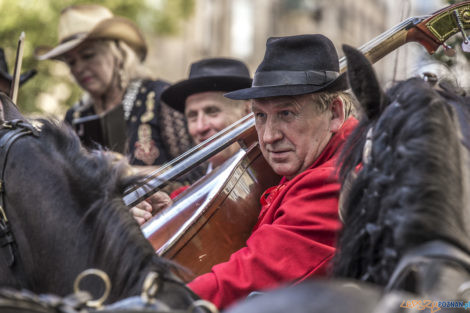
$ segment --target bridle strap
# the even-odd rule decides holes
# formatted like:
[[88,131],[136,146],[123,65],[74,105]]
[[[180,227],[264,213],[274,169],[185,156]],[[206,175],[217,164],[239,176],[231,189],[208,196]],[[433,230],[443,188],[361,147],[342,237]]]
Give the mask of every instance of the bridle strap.
[[11,121],[5,121],[0,125],[0,129],[4,130],[8,130],[6,134],[0,138],[0,210],[0,248],[4,251],[7,258],[7,263],[17,277],[19,282],[22,287],[27,280],[24,270],[24,268],[18,253],[16,243],[7,216],[5,206],[5,182],[4,178],[8,155],[11,147],[14,142],[21,137],[27,135],[31,135],[38,136],[38,131],[30,124],[21,120],[13,120]]
[[394,271],[386,287],[386,290],[393,290],[396,284],[408,273],[408,269],[417,264],[430,260],[435,260],[437,259],[455,262],[470,272],[470,255],[465,251],[450,243],[440,240],[436,240],[421,245],[411,250],[404,255]]

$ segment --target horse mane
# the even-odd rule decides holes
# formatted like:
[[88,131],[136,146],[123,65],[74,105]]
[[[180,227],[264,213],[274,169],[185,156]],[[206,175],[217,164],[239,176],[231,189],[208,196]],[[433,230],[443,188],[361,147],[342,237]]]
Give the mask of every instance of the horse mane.
[[138,225],[129,212],[129,208],[124,204],[122,197],[125,189],[136,183],[141,177],[125,175],[129,168],[127,162],[123,161],[116,162],[111,154],[100,150],[87,150],[83,148],[78,138],[69,126],[46,119],[40,119],[41,129],[41,136],[48,139],[49,144],[42,146],[52,155],[50,160],[62,160],[64,172],[71,187],[71,194],[84,210],[81,214],[80,229],[84,232],[91,232],[93,247],[83,252],[88,254],[89,264],[96,264],[96,267],[106,267],[107,274],[113,279],[113,290],[119,294],[128,294],[131,288],[142,282],[143,271],[153,270],[162,275],[168,272],[175,264],[157,257],[152,247],[144,237]]
[[[334,276],[355,278],[380,284],[386,284],[398,261],[405,251],[425,242],[438,239],[448,241],[469,252],[467,221],[464,208],[469,203],[464,203],[466,189],[464,175],[468,175],[468,170],[462,171],[465,156],[459,135],[460,129],[455,111],[448,101],[460,100],[445,90],[438,92],[421,79],[413,78],[399,83],[390,89],[387,94],[388,98],[383,113],[376,118],[364,118],[349,140],[342,157],[343,163],[340,174],[344,185],[351,173],[355,171],[357,175],[343,203],[344,213],[344,226],[338,244],[339,251],[334,260]],[[366,133],[373,126],[373,138],[369,161],[356,172],[357,167],[361,162]]]

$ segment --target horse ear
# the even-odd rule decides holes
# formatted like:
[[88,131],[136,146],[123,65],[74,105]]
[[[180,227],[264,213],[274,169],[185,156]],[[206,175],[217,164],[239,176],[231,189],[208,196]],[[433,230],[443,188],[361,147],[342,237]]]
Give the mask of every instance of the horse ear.
[[353,92],[363,108],[365,113],[369,119],[374,119],[378,117],[387,104],[387,98],[378,81],[371,63],[369,61],[360,51],[348,45],[343,45],[342,47],[346,57],[348,69],[347,68],[349,82]]
[[5,122],[4,106],[5,106],[4,101],[4,97],[7,97],[4,93],[0,92],[0,124],[3,124],[4,120]]
[[0,92],[0,121],[2,122],[6,120],[10,121],[14,119],[20,119],[24,120],[25,119],[23,115],[19,112],[17,105],[11,100],[9,96],[2,92]]

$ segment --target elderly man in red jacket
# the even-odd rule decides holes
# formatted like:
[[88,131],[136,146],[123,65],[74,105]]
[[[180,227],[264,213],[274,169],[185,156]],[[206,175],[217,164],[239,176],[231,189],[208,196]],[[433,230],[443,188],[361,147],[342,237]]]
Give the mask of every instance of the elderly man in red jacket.
[[335,252],[336,235],[341,225],[338,216],[338,199],[340,187],[336,169],[338,158],[345,140],[357,123],[353,117],[348,117],[353,99],[345,91],[348,87],[345,75],[340,75],[337,52],[331,41],[324,36],[316,34],[273,38],[268,39],[264,59],[257,69],[251,88],[243,89],[228,93],[226,97],[238,100],[251,99],[261,151],[274,171],[283,176],[280,184],[267,190],[261,197],[262,208],[256,225],[244,248],[232,254],[229,261],[214,266],[211,272],[198,277],[187,285],[203,299],[209,300],[222,309],[253,292],[273,288],[286,283],[297,283],[312,276],[325,275]]

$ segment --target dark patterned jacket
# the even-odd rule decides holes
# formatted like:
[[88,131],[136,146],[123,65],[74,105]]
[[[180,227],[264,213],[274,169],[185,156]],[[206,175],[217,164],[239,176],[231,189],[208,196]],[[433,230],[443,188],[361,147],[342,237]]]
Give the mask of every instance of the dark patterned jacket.
[[[125,154],[127,155],[131,164],[136,165],[160,165],[169,161],[189,149],[193,143],[189,135],[184,117],[181,113],[173,109],[160,101],[160,96],[163,91],[169,84],[159,80],[155,81],[147,80],[137,80],[130,83],[122,102],[125,124],[127,128],[127,146]],[[85,101],[81,100],[66,112],[65,121],[72,125],[73,120],[82,117],[96,115],[92,104]],[[86,138],[84,138],[79,134],[83,142],[86,142]]]

